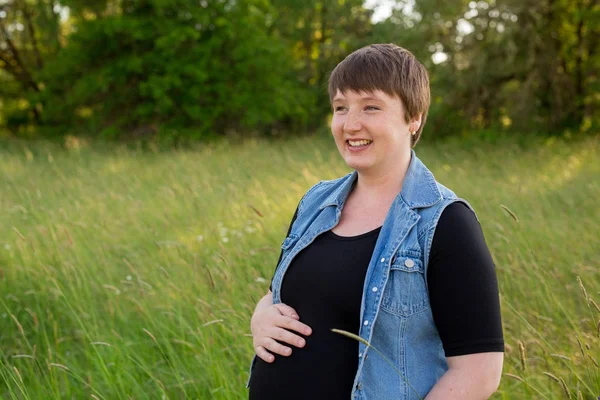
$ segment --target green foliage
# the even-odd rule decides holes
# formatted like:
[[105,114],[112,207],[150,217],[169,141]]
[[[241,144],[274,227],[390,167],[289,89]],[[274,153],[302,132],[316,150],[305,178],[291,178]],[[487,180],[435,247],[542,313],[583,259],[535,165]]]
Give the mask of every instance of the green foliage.
[[539,131],[557,135],[567,131],[588,135],[600,129],[600,79],[600,6],[594,0],[452,0],[398,0],[391,18],[375,23],[371,21],[373,11],[364,7],[363,0],[239,0],[235,1],[217,0],[5,0],[0,5],[0,126],[21,135],[43,135],[49,131],[103,136],[107,138],[149,136],[176,130],[193,134],[190,139],[233,133],[275,134],[294,131],[313,131],[323,126],[330,111],[326,89],[329,72],[350,52],[371,42],[394,42],[411,50],[430,70],[433,99],[427,130],[437,138],[482,129],[494,131]]
[[[526,0],[447,1],[437,0],[417,0],[411,12],[401,10],[410,2],[397,0],[400,9],[395,11],[392,17],[376,26],[376,41],[392,40],[412,50],[428,66],[432,80],[433,97],[441,97],[441,103],[434,103],[430,121],[443,136],[467,130],[487,128],[559,133],[570,127],[583,133],[597,130],[600,126],[597,72],[600,68],[600,23],[600,5],[591,0]],[[436,65],[430,59],[434,53],[443,53],[448,59]],[[451,129],[444,129],[449,118]],[[455,119],[458,114],[463,121]]]
[[[302,89],[294,86],[294,82],[273,71],[288,71],[290,58],[286,49],[280,42],[268,37],[264,28],[265,10],[255,1],[236,2],[233,6],[215,1],[209,11],[199,4],[191,5],[187,2],[148,1],[132,3],[130,10],[122,14],[81,22],[77,32],[70,37],[70,43],[45,71],[44,79],[49,85],[40,99],[47,107],[45,115],[47,123],[90,126],[97,129],[132,128],[147,125],[174,127],[194,126],[200,136],[212,131],[265,127],[284,118],[303,119],[305,105],[293,95]],[[61,97],[61,102],[51,101]]]

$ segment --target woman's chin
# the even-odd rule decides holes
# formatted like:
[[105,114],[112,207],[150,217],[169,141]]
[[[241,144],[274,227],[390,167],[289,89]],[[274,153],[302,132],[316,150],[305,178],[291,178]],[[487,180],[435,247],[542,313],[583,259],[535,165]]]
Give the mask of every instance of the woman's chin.
[[351,160],[346,160],[346,165],[347,163],[348,167],[358,171],[359,172],[365,171],[370,169],[372,165],[372,163],[367,161],[368,160],[363,160],[349,159]]

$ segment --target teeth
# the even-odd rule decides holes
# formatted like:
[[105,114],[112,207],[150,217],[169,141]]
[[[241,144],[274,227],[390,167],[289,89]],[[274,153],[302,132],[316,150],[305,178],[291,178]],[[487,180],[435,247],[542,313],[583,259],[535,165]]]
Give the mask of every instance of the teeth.
[[368,140],[364,140],[352,141],[350,140],[348,141],[351,146],[359,146],[366,145],[372,142],[373,141]]

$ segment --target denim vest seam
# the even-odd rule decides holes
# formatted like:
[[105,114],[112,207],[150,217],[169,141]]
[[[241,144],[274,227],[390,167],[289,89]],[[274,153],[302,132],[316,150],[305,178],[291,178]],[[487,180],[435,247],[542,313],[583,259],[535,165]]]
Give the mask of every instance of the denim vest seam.
[[[462,202],[466,204],[472,211],[474,211],[468,202],[461,198],[455,197],[449,197],[444,199],[445,204],[440,205],[438,209],[435,213],[433,217],[429,222],[427,230],[427,240],[425,243],[426,248],[424,252],[424,273],[427,274],[429,265],[429,260],[430,252],[436,229],[442,214],[445,209],[450,205],[457,202]],[[426,286],[428,291],[428,284],[426,279]]]
[[[404,378],[408,380],[408,363],[406,353],[406,330],[408,319],[402,318],[400,322],[399,336],[401,337],[400,344],[401,353],[402,357],[401,362],[402,360],[402,365],[401,372]],[[401,384],[403,398],[406,398],[407,396],[408,385],[404,381]]]

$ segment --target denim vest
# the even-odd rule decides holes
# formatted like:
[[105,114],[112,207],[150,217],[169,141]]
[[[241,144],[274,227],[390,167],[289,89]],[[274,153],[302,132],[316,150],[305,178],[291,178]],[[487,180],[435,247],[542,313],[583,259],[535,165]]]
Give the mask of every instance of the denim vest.
[[[442,211],[452,202],[461,201],[470,206],[467,202],[456,197],[453,192],[437,182],[432,174],[411,149],[411,161],[404,179],[402,190],[393,201],[380,232],[366,274],[363,290],[359,336],[368,342],[388,359],[363,343],[359,343],[359,363],[352,392],[351,398],[375,400],[396,399],[410,400],[424,398],[438,380],[448,369],[441,341],[435,326],[430,306],[426,279],[429,254],[436,226]],[[319,182],[308,191],[299,204],[297,217],[281,247],[283,254],[272,281],[273,303],[281,303],[281,286],[286,271],[294,257],[320,234],[333,228],[338,224],[343,206],[358,175],[355,171],[339,179]]]

